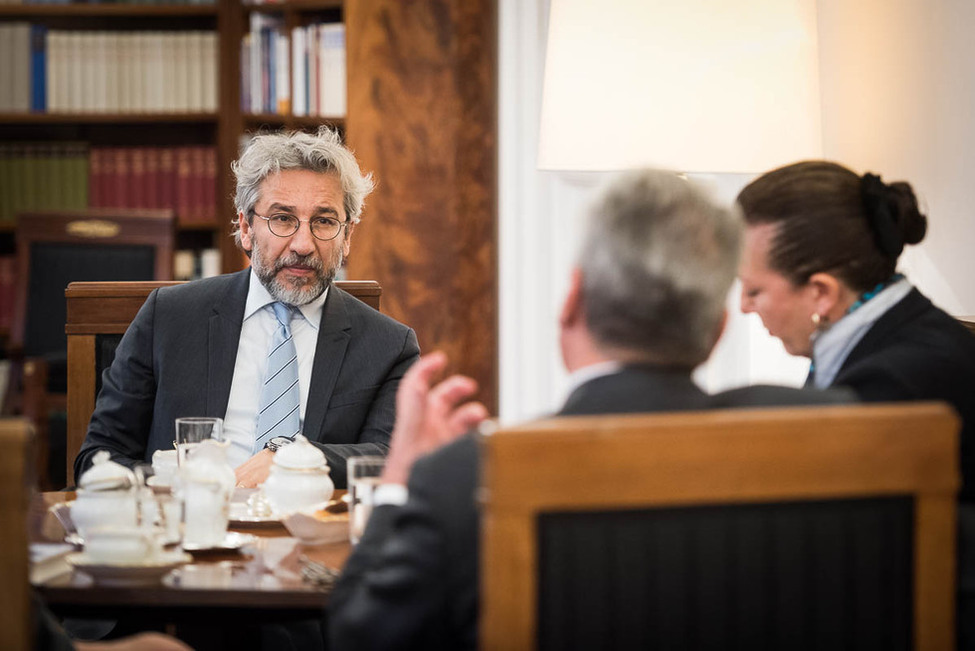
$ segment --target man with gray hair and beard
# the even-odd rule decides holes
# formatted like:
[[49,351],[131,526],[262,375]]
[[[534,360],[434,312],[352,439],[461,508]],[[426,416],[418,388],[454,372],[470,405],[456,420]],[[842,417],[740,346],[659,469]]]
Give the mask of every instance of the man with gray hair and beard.
[[[743,223],[736,209],[716,205],[693,184],[667,172],[644,171],[627,174],[606,190],[590,211],[581,251],[559,319],[561,353],[573,387],[558,416],[694,410],[717,407],[848,402],[848,394],[809,393],[782,387],[754,387],[709,397],[692,382],[691,370],[706,360],[722,331],[726,319],[725,302],[738,268]],[[487,415],[482,404],[467,401],[477,389],[473,380],[455,375],[433,386],[448,360],[440,353],[423,356],[407,373],[398,391],[396,423],[383,477],[367,527],[330,598],[329,627],[333,649],[473,649],[477,647],[479,518],[476,504],[479,458],[477,435],[469,430]]]
[[234,234],[239,247],[251,258],[251,269],[153,291],[122,338],[111,367],[106,371],[86,438],[75,464],[76,478],[90,465],[95,451],[108,449],[114,460],[130,466],[150,459],[155,450],[172,449],[174,419],[187,416],[223,417],[225,435],[230,441],[229,462],[236,467],[238,486],[254,487],[267,477],[274,450],[291,443],[299,432],[324,451],[337,487],[345,487],[346,458],[359,454],[385,454],[394,420],[395,392],[401,377],[420,354],[413,330],[377,312],[331,284],[349,249],[365,200],[373,187],[371,175],[363,175],[352,153],[342,145],[339,134],[324,127],[316,133],[279,133],[256,136],[233,167],[236,179]]

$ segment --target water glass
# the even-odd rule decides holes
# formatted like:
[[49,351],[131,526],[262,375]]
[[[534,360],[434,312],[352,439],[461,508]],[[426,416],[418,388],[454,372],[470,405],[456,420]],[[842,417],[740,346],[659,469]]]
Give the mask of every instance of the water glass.
[[176,419],[175,423],[176,433],[177,465],[182,466],[186,459],[197,446],[203,441],[211,438],[219,441],[223,441],[223,419],[214,417],[186,417]]
[[359,456],[350,458],[347,463],[348,475],[350,526],[350,539],[353,544],[357,544],[364,532],[373,506],[373,494],[380,484],[386,458],[378,456]]

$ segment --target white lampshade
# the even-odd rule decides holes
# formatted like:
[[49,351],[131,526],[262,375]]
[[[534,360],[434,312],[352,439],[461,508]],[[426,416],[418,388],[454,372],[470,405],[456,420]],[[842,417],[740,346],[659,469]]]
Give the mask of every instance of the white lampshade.
[[650,166],[699,173],[731,172],[753,173],[804,158],[820,157],[822,149],[815,0],[552,0],[541,118],[539,165],[542,169],[597,171]]

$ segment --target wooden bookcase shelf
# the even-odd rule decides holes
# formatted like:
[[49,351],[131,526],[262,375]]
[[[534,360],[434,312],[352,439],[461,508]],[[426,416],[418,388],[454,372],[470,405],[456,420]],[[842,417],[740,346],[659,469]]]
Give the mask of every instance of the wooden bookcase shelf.
[[112,124],[171,123],[216,123],[220,117],[215,113],[0,113],[0,124],[50,124],[54,125],[63,124],[97,124],[108,123]]
[[116,4],[70,4],[54,5],[36,4],[0,5],[0,18],[20,18],[27,19],[53,17],[152,17],[216,16],[219,11],[218,5],[188,5],[184,4],[158,5],[120,3]]

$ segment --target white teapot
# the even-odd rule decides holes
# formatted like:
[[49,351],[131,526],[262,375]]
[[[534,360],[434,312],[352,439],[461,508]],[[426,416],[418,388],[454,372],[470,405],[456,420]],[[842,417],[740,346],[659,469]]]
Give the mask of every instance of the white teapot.
[[184,461],[177,475],[177,491],[184,504],[184,546],[188,544],[202,548],[218,546],[224,539],[228,527],[229,505],[236,481],[234,470],[225,459],[228,443],[209,439],[200,443]]
[[298,434],[294,443],[282,447],[275,453],[269,476],[262,486],[263,491],[275,514],[281,515],[305,508],[320,505],[328,501],[334,492],[334,484],[330,477],[330,471],[323,452],[308,441],[306,437]]
[[131,470],[111,460],[108,450],[100,450],[94,455],[92,467],[80,477],[76,498],[71,507],[70,513],[72,521],[80,534],[84,537],[88,529],[109,525],[117,525],[133,527],[137,525],[137,496],[135,475]]

